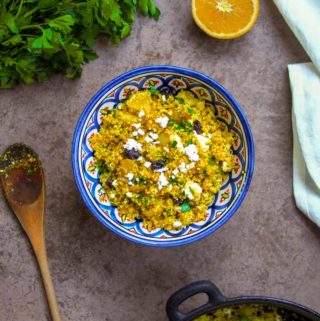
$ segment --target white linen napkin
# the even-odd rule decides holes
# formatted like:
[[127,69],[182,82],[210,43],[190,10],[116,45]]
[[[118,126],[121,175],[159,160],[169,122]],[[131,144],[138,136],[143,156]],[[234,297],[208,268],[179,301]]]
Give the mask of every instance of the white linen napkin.
[[314,65],[310,63],[308,64],[301,64],[289,65],[289,74],[291,86],[293,104],[292,113],[293,143],[293,188],[295,200],[297,207],[320,227],[320,75]]
[[320,227],[320,0],[273,0],[284,18],[310,57],[313,63],[288,65],[292,96],[292,107],[293,149],[293,187],[294,195],[297,207]]

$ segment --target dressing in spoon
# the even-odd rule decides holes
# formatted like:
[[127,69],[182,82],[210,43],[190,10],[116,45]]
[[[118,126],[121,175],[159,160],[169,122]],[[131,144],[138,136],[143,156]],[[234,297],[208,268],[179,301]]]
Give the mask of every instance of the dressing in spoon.
[[7,201],[20,222],[28,237],[31,243],[39,265],[50,309],[51,315],[53,321],[61,321],[56,298],[49,270],[45,246],[44,231],[45,184],[44,175],[39,157],[32,149],[22,144],[15,144],[8,147],[0,157],[0,179],[4,194]]

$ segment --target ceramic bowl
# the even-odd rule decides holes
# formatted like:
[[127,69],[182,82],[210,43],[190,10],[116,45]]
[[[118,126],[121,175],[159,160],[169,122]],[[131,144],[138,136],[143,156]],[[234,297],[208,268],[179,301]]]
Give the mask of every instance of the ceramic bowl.
[[[229,92],[213,79],[199,72],[179,67],[161,65],[144,67],[132,70],[114,79],[102,87],[89,102],[82,113],[75,130],[72,149],[72,163],[76,184],[85,203],[95,217],[105,226],[117,234],[131,241],[145,245],[163,247],[183,245],[199,240],[215,231],[231,218],[242,202],[248,190],[253,173],[254,163],[254,148],[252,135],[249,125],[242,109]],[[236,159],[236,166],[225,181],[221,190],[215,196],[207,210],[205,220],[196,222],[178,231],[169,231],[158,229],[148,231],[140,220],[131,220],[125,217],[125,213],[120,213],[110,204],[107,196],[99,181],[99,173],[94,164],[94,155],[88,139],[97,132],[101,123],[105,111],[114,108],[125,99],[129,93],[145,89],[150,87],[160,88],[165,87],[172,87],[177,90],[186,90],[203,99],[211,107],[223,126],[234,134],[236,139],[232,148]]]

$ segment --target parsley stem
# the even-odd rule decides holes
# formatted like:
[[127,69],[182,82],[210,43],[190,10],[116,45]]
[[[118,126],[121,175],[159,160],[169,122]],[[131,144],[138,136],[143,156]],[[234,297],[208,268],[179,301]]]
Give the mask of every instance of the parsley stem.
[[15,6],[16,6],[17,2],[18,1],[12,1],[12,2],[8,11],[12,11]]
[[19,17],[20,13],[21,10],[24,2],[24,0],[21,0],[19,6],[19,7],[15,16],[16,18]]
[[[33,29],[41,29],[39,30],[43,31],[43,29],[40,25],[40,24],[38,25],[30,25],[21,27],[20,30]],[[43,23],[42,25],[44,25]]]

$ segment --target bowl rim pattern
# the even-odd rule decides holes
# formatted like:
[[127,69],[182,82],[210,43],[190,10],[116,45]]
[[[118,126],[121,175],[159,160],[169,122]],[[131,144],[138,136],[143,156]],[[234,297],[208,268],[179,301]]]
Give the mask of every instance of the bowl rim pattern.
[[[253,176],[255,156],[254,149],[254,143],[252,133],[248,122],[241,106],[225,88],[214,79],[200,72],[182,67],[167,65],[153,65],[135,68],[114,78],[101,87],[92,97],[82,111],[74,131],[72,143],[72,151],[71,155],[74,178],[78,189],[85,204],[92,214],[106,227],[116,234],[126,239],[142,245],[158,247],[170,247],[184,245],[197,241],[211,234],[225,224],[234,214],[240,206],[244,199],[249,188]],[[102,97],[107,92],[117,85],[134,77],[138,77],[142,74],[151,73],[156,73],[160,74],[165,72],[181,74],[186,76],[195,78],[213,88],[222,94],[227,99],[237,115],[242,125],[248,150],[248,164],[245,182],[239,195],[226,214],[214,224],[203,232],[183,239],[171,240],[167,242],[159,242],[156,240],[147,240],[139,238],[139,235],[132,236],[123,232],[112,225],[98,212],[87,193],[80,176],[81,171],[78,165],[78,152],[81,145],[81,132],[87,120],[88,116],[97,103]]]

